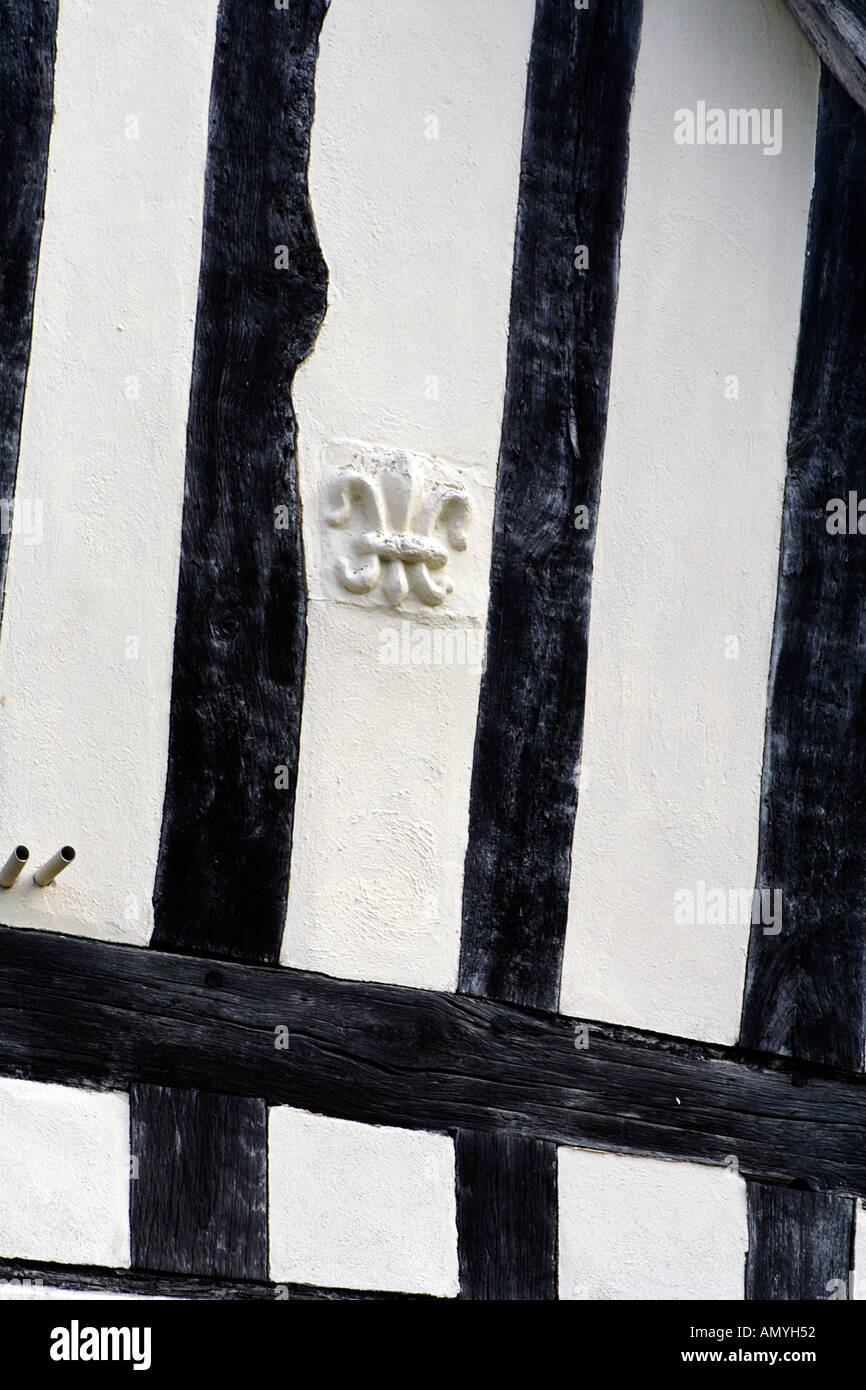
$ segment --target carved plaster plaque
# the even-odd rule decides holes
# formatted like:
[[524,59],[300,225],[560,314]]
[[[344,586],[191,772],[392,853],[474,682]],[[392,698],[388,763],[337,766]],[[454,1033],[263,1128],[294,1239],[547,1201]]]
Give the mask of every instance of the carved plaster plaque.
[[380,591],[390,605],[397,606],[412,592],[426,606],[439,606],[453,589],[452,579],[445,573],[451,551],[464,551],[471,510],[468,493],[461,482],[437,479],[432,464],[425,468],[417,458],[401,453],[365,457],[357,452],[329,480],[326,498],[326,519],[329,525],[346,531],[345,546],[333,564],[338,583],[350,593],[361,595]]

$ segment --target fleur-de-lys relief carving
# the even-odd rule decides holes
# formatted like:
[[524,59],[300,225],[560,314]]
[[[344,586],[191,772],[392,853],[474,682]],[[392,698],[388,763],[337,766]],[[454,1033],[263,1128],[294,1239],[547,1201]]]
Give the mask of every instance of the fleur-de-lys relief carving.
[[441,574],[447,565],[450,549],[463,552],[471,513],[468,494],[461,483],[424,481],[416,464],[403,455],[394,455],[369,472],[356,467],[345,467],[332,478],[328,487],[326,519],[332,527],[347,528],[355,515],[362,527],[351,539],[348,554],[338,557],[334,569],[340,585],[353,594],[369,594],[379,586],[390,605],[399,605],[411,591],[426,605],[438,606],[454,588],[450,578]]

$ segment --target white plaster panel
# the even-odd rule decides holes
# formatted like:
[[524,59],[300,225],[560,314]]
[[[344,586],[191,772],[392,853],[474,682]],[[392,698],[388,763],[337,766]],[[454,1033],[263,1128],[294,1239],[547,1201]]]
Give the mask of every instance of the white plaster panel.
[[75,845],[79,858],[51,888],[38,890],[26,870],[15,889],[2,893],[2,921],[145,943],[151,930],[151,900],[164,790],[188,396],[199,264],[208,103],[217,0],[94,3],[70,0],[60,6],[55,95],[43,231],[0,655],[0,765],[3,769],[0,859],[20,840],[29,845],[35,866],[66,842]]
[[[291,884],[282,958],[284,963],[340,975],[443,988],[456,986],[469,792],[488,581],[493,498],[503,402],[511,271],[527,64],[534,7],[531,0],[443,0],[434,7],[419,0],[334,0],[323,25],[310,165],[311,204],[330,277],[328,310],[316,346],[296,377],[300,472],[310,602],[305,695]],[[433,609],[411,594],[399,608],[389,608],[380,590],[354,597],[338,585],[333,569],[347,535],[326,525],[326,490],[342,450],[373,460],[397,451],[416,456],[424,480],[464,486],[473,508],[466,550],[448,558],[454,593]],[[424,644],[434,633],[449,634],[453,653],[425,659]],[[404,621],[412,624],[392,663],[386,649]]]
[[746,1186],[734,1167],[715,1167],[567,1148],[559,1148],[559,1297],[566,1300],[659,1300],[710,1299],[743,1300],[747,1234]]
[[277,1106],[269,1112],[269,1162],[270,1271],[272,1280],[339,1287],[427,1293],[454,1297],[458,1291],[453,1142],[445,1136],[390,1127],[371,1126]]
[[12,1258],[44,1260],[69,1264],[130,1265],[128,1220],[130,1159],[128,1098],[125,1094],[92,1092],[63,1086],[0,1078],[0,1255]]
[[[674,925],[675,893],[685,889],[753,889],[755,878],[764,726],[788,427],[813,164],[819,62],[780,0],[647,0],[635,85],[619,297],[593,584],[583,766],[573,849],[572,882],[561,1000],[565,1012],[731,1043],[738,1033],[748,926],[734,910],[723,925]],[[782,151],[767,156],[759,146],[686,146],[674,142],[674,112],[703,100],[708,106],[782,108]],[[739,399],[725,398],[733,376],[739,379]]]

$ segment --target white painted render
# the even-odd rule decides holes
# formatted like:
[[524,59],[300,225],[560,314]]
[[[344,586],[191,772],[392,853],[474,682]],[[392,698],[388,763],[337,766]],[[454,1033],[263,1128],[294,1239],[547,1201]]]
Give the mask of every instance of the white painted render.
[[[310,604],[300,768],[283,963],[336,975],[447,989],[456,987],[469,795],[505,370],[511,264],[533,0],[333,0],[323,28],[310,168],[312,207],[330,278],[328,311],[316,346],[296,378],[300,482]],[[593,593],[584,751],[561,1006],[568,1013],[732,1043],[738,1031],[747,928],[674,926],[674,892],[692,887],[752,888],[755,870],[761,761],[787,430],[812,167],[818,62],[780,0],[647,0],[631,130],[631,158]],[[67,842],[78,858],[51,889],[36,889],[29,868],[0,900],[0,921],[145,944],[148,936],[164,787],[188,395],[201,234],[201,202],[216,0],[62,1],[46,212],[0,654],[0,862],[22,840],[38,864]],[[279,1107],[270,1113],[270,1267],[274,1280],[455,1295],[457,1288],[453,1144],[444,1136],[356,1124]],[[742,1298],[745,1185],[724,1170],[564,1149],[559,1153],[562,1298]],[[0,1255],[110,1265],[129,1264],[127,1097],[0,1079]],[[325,489],[344,459],[335,444],[368,459],[396,450],[416,455],[428,482],[460,482],[473,505],[467,549],[448,558],[455,591],[441,607],[348,594],[333,576],[347,534],[325,525]],[[676,146],[673,112],[701,101],[783,109],[783,151]],[[437,664],[432,638],[449,634],[458,655]],[[739,378],[739,400],[724,398],[728,377]]]
[[455,1296],[458,1290],[453,1141],[443,1135],[363,1124],[310,1114],[287,1107],[275,1107],[269,1117],[269,1205],[271,1278],[276,1281],[313,1283],[326,1286],[411,1292]]
[[[59,7],[55,100],[42,242],[0,650],[0,860],[22,840],[33,856],[15,888],[0,892],[0,921],[143,943],[147,941],[164,790],[188,398],[199,265],[207,116],[217,0],[96,3],[70,0]],[[31,872],[66,842],[77,848],[77,860],[53,886],[38,889]]]
[[117,1267],[129,1265],[129,1108],[126,1094],[99,1093],[63,1086],[0,1078],[0,1257],[54,1261],[70,1264],[91,1264]]
[[[310,595],[306,682],[290,895],[282,962],[344,976],[444,988],[456,986],[470,778],[480,675],[479,662],[425,662],[424,635],[454,629],[459,644],[477,646],[486,618],[493,494],[502,415],[512,257],[525,87],[534,6],[531,0],[438,0],[334,0],[322,29],[310,166],[311,201],[330,280],[328,311],[313,353],[297,374],[294,396],[299,422],[300,481]],[[474,508],[467,551],[450,559],[455,593],[441,607],[427,608],[413,596],[393,611],[378,592],[354,598],[338,585],[332,570],[345,534],[324,526],[325,488],[339,466],[331,446],[339,441],[420,455],[429,481],[462,478]],[[384,664],[385,643],[399,638],[405,621],[408,664]]]
[[709,1299],[742,1300],[747,1239],[746,1187],[733,1164],[723,1168],[583,1150],[559,1148],[559,1297],[566,1300],[662,1300]]
[[[310,603],[306,698],[284,962],[338,974],[449,988],[455,984],[469,785],[487,594],[492,496],[501,421],[514,219],[532,0],[487,0],[472,8],[449,0],[450,23],[419,0],[335,0],[323,26],[310,171],[313,210],[330,275],[329,307],[317,345],[295,382]],[[637,76],[619,306],[594,584],[584,759],[562,1003],[568,1011],[731,1041],[740,1005],[745,928],[674,928],[673,892],[687,886],[751,887],[784,450],[812,160],[817,62],[779,0],[719,9],[708,0],[648,0]],[[215,4],[98,7],[71,0],[60,16],[54,129],[18,487],[19,522],[41,501],[43,539],[14,528],[0,654],[0,756],[5,770],[0,832],[31,847],[34,865],[67,842],[79,858],[52,888],[37,890],[28,870],[2,900],[4,921],[142,942],[148,938],[164,779],[185,435]],[[467,550],[448,559],[455,591],[440,608],[345,593],[332,570],[346,536],[325,525],[323,491],[334,471],[334,442],[417,453],[430,478],[462,480],[474,507]],[[784,110],[783,152],[675,145],[673,111],[697,101],[731,99]],[[438,665],[425,639],[448,632],[464,657]],[[739,376],[740,400],[724,400],[725,377]],[[726,637],[738,637],[739,659],[725,659]]]
[[[678,925],[674,923],[675,893],[682,889],[754,888],[764,730],[789,416],[811,186],[819,63],[781,0],[647,0],[636,75],[619,296],[593,583],[583,766],[576,823],[561,1006],[568,1013],[728,1043],[738,1036],[748,925]],[[678,146],[674,141],[674,113],[703,99],[711,105],[783,109],[783,147],[775,157],[754,146]],[[732,376],[739,378],[739,400],[724,394]],[[738,658],[725,656],[730,637],[738,642]]]

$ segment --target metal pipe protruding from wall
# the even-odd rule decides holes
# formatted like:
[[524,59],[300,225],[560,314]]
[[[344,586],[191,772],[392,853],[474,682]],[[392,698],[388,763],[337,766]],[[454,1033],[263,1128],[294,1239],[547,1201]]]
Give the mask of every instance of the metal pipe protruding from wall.
[[73,847],[66,845],[57,852],[43,865],[34,873],[34,882],[42,888],[48,885],[75,859],[75,851]]
[[24,845],[17,845],[0,870],[0,887],[8,889],[15,883],[29,857],[29,849]]

